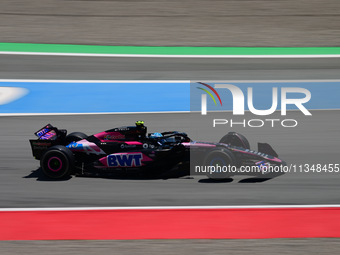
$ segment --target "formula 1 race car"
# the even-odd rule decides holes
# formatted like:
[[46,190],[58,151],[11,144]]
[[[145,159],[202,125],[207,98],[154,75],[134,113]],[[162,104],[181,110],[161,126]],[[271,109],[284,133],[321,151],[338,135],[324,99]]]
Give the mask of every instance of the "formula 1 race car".
[[[88,173],[127,172],[138,172],[150,174],[163,172],[179,166],[188,176],[191,165],[208,166],[232,166],[238,168],[242,166],[254,166],[260,168],[270,166],[279,166],[285,164],[268,143],[258,143],[258,152],[250,150],[249,143],[245,137],[235,132],[230,132],[221,139],[219,143],[202,142],[192,141],[186,133],[175,131],[147,134],[147,128],[142,121],[137,121],[135,126],[127,126],[115,128],[89,136],[79,132],[67,134],[66,130],[57,128],[48,124],[34,134],[39,138],[30,141],[34,158],[40,161],[41,168],[44,175],[50,178],[57,179],[65,178],[75,174],[80,175]],[[208,173],[209,178],[221,178],[221,176]],[[223,178],[233,175],[229,172],[223,174]]]

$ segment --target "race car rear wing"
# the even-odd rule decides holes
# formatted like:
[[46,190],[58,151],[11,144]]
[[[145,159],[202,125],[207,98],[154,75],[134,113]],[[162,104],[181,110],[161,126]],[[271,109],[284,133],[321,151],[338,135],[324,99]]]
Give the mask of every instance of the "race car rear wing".
[[55,145],[62,144],[64,144],[65,136],[66,138],[67,131],[63,129],[58,129],[58,128],[51,125],[52,124],[48,124],[34,133],[38,138],[39,139],[33,139],[29,140],[31,145],[33,155],[36,159],[40,159],[47,149]]
[[45,126],[34,133],[38,138],[38,139],[43,140],[55,140],[57,137],[57,133],[58,129],[54,127],[50,124],[45,125]]

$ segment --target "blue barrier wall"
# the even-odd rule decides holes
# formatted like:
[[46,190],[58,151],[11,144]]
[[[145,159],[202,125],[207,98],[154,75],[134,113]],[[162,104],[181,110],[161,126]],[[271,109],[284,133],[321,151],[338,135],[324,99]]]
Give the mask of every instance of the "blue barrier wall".
[[28,94],[19,99],[0,106],[0,113],[78,113],[101,112],[143,112],[166,111],[189,111],[189,83],[174,83],[170,82],[164,83],[97,83],[85,83],[71,82],[67,83],[49,82],[0,82],[0,87],[20,87],[28,90]]
[[[201,86],[198,84],[192,84],[190,93],[190,85],[189,81],[185,82],[173,82],[169,81],[163,82],[87,82],[24,82],[2,81],[0,84],[0,92],[2,87],[15,87],[24,88],[29,92],[16,100],[0,105],[0,113],[75,113],[110,112],[151,112],[174,111],[190,111],[190,95],[191,93],[191,110],[200,110],[200,95],[204,92],[195,88]],[[259,109],[265,109],[271,107],[272,87],[300,87],[308,89],[312,95],[312,99],[304,105],[309,109],[340,109],[340,82],[319,82],[287,82],[255,83],[250,82],[244,83],[230,83],[240,87],[246,96],[247,87],[253,87],[254,95],[254,106]],[[227,90],[216,89],[221,96],[223,103],[223,110],[232,110],[232,98],[230,93],[228,94]],[[221,107],[214,105],[211,100],[208,105],[208,110],[221,110]],[[294,109],[293,108],[289,106],[288,109]]]

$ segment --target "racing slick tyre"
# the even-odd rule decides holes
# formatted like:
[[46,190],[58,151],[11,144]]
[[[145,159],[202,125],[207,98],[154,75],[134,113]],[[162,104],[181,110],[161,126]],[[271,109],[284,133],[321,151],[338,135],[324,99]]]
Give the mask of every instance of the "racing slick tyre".
[[81,132],[73,132],[66,136],[65,141],[65,145],[67,145],[71,143],[71,142],[75,142],[79,141],[88,137],[87,135]]
[[67,148],[61,145],[57,145],[51,147],[45,152],[40,161],[41,168],[44,175],[50,178],[55,179],[63,179],[69,177],[74,167],[74,161],[75,163],[74,157],[71,151]]
[[217,150],[213,150],[205,157],[204,162],[205,166],[207,166],[207,177],[211,179],[218,180],[229,178],[234,173],[230,170],[235,167],[236,161],[235,156],[229,151],[225,149],[215,149]]
[[234,132],[229,132],[228,134],[221,138],[222,139],[218,142],[221,143],[228,144],[233,146],[240,147],[246,149],[250,149],[250,145],[249,142],[246,137],[238,133]]

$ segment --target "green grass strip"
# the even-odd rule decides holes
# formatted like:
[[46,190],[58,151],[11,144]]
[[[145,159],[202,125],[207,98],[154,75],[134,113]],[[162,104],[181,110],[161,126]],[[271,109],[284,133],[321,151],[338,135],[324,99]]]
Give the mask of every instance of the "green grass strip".
[[13,52],[20,52],[63,53],[74,53],[97,54],[148,54],[171,55],[317,55],[340,54],[340,47],[160,47],[138,46],[107,46],[85,45],[52,44],[40,44],[18,43],[0,43],[0,51]]

